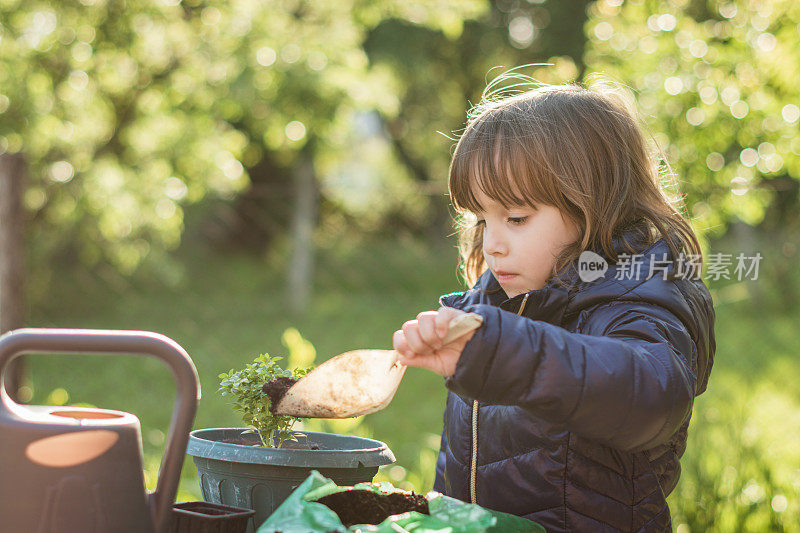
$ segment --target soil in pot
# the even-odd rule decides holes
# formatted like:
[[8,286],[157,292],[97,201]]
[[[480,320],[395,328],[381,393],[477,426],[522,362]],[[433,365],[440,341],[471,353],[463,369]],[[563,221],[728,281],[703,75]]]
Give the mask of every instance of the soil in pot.
[[280,377],[262,384],[262,392],[266,394],[270,400],[270,412],[275,415],[274,408],[284,396],[290,387],[294,385],[298,380],[298,378],[286,377]]
[[[231,437],[221,439],[217,442],[247,446],[258,447],[263,447],[262,443],[255,433],[249,432],[251,433],[244,433]],[[280,449],[317,450],[324,449],[318,445],[310,442],[306,439],[301,440],[286,440],[281,443]]]
[[315,501],[325,505],[335,512],[346,528],[356,524],[379,524],[389,516],[414,511],[429,515],[428,502],[424,496],[413,493],[409,494],[403,493],[380,494],[369,490],[354,489],[331,494]]

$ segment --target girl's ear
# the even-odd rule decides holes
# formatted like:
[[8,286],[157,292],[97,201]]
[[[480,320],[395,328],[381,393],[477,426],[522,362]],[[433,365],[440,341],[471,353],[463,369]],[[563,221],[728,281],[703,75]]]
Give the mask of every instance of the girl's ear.
[[565,215],[562,211],[561,216],[563,221],[565,225],[568,229],[568,232],[572,239],[573,243],[578,241],[582,238],[582,233],[580,225],[568,215]]

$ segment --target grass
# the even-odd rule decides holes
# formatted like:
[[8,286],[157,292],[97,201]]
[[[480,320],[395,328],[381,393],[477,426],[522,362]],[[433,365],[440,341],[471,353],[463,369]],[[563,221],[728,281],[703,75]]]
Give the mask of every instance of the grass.
[[[182,250],[172,270],[185,268],[182,277],[161,275],[161,279],[181,279],[176,284],[159,281],[147,271],[129,281],[105,270],[97,277],[77,268],[56,279],[47,300],[34,310],[30,326],[151,330],[162,333],[177,341],[192,356],[200,377],[202,393],[194,428],[242,426],[240,418],[217,392],[219,373],[241,367],[262,352],[283,356],[288,350],[280,340],[285,329],[293,327],[317,349],[316,364],[336,354],[360,347],[391,348],[392,333],[420,311],[437,308],[439,294],[458,289],[455,248],[446,244],[435,249],[409,239],[396,242],[366,242],[359,246],[323,249],[318,257],[314,293],[309,311],[303,317],[289,315],[281,265],[245,254],[221,254],[200,248]],[[169,371],[158,361],[136,356],[59,355],[29,355],[32,404],[88,404],[131,412],[141,419],[148,486],[153,487],[176,392]],[[386,479],[413,484],[419,490],[433,487],[431,456],[438,449],[446,391],[439,376],[411,367],[389,408],[364,418],[357,429],[344,420],[337,427],[386,442],[396,455],[397,463],[380,474]],[[194,465],[187,459],[183,472],[178,499],[201,499]],[[422,459],[430,474],[410,475],[419,471]],[[327,429],[311,423],[306,429]]]
[[[455,249],[450,245],[433,246],[408,239],[389,241],[336,242],[319,252],[312,305],[306,315],[294,318],[288,313],[281,261],[241,254],[222,254],[196,247],[184,248],[171,264],[151,265],[130,281],[105,271],[94,277],[79,269],[62,269],[45,302],[33,309],[32,326],[144,329],[164,333],[182,345],[197,363],[203,394],[194,428],[242,425],[236,414],[217,393],[218,373],[242,366],[260,353],[288,354],[280,338],[292,326],[317,348],[317,364],[328,357],[358,347],[390,348],[392,332],[420,311],[436,308],[438,295],[458,289]],[[680,482],[669,498],[676,531],[800,531],[800,365],[796,351],[800,310],[779,311],[769,301],[755,308],[746,283],[711,284],[716,304],[717,352],[708,391],[696,400]],[[156,361],[134,357],[30,355],[32,403],[86,403],[135,413],[142,423],[148,487],[153,488],[175,392],[168,371]],[[306,427],[374,437],[387,443],[396,455],[397,464],[382,468],[377,478],[424,493],[431,488],[446,391],[439,376],[411,367],[392,403],[384,410],[355,421],[313,422]],[[201,499],[194,465],[186,460],[178,500]],[[765,262],[789,260],[765,249]]]
[[800,445],[800,365],[797,354],[797,323],[800,313],[773,314],[760,317],[746,301],[717,307],[717,355],[708,390],[695,400],[686,453],[682,459],[682,474],[677,487],[668,499],[677,531],[800,531]]

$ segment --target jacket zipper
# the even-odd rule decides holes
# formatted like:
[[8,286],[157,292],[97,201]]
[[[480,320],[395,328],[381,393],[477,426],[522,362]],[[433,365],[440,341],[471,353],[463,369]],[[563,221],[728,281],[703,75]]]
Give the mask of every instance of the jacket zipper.
[[[472,409],[472,453],[470,465],[470,500],[472,504],[477,504],[476,479],[477,463],[478,441],[478,411],[479,405],[477,400],[474,399]],[[526,293],[521,304],[517,314],[522,315],[530,293]]]

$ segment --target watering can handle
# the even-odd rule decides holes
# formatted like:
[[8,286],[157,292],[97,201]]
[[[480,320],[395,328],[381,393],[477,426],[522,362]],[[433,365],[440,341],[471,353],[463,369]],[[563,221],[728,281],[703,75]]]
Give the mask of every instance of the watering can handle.
[[156,488],[149,496],[150,508],[156,533],[167,532],[172,506],[176,494],[189,436],[200,397],[198,374],[192,360],[183,348],[170,338],[154,332],[119,330],[24,328],[12,331],[0,336],[0,410],[9,410],[14,403],[5,390],[3,376],[9,362],[16,357],[28,353],[79,353],[147,355],[161,359],[171,370],[176,383],[176,398]]

